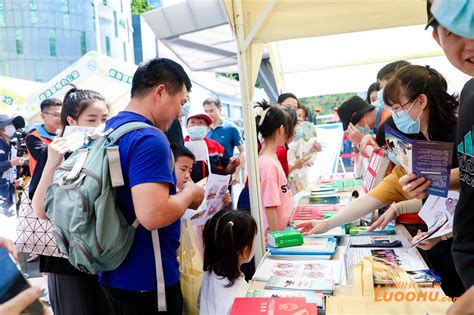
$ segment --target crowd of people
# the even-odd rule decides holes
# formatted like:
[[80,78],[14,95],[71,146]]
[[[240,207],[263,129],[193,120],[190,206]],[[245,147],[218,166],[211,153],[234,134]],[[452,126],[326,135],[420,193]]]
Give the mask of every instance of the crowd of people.
[[[39,255],[40,272],[47,274],[47,290],[52,311],[56,314],[183,314],[183,303],[177,254],[180,243],[181,218],[188,209],[197,209],[205,199],[205,189],[197,183],[211,174],[230,175],[229,189],[224,198],[224,208],[206,222],[202,232],[204,272],[198,303],[201,314],[227,314],[235,297],[246,295],[247,283],[255,271],[254,257],[257,225],[250,213],[249,188],[245,185],[238,199],[237,209],[232,209],[231,188],[238,180],[246,158],[242,137],[237,127],[223,117],[219,98],[207,98],[200,109],[182,117],[182,107],[187,101],[192,83],[183,68],[171,59],[157,58],[140,64],[132,79],[131,100],[124,110],[111,118],[111,105],[99,92],[72,87],[61,100],[53,98],[45,100],[40,104],[42,123],[26,137],[27,156],[18,156],[10,141],[25,124],[24,118],[0,115],[0,206],[4,212],[13,208],[15,186],[22,184],[16,173],[17,168],[28,163],[30,172],[29,195],[34,213],[38,218],[54,222],[58,208],[49,191],[52,186],[68,186],[67,179],[55,175],[66,161],[81,161],[78,151],[72,152],[64,133],[67,126],[96,127],[105,124],[103,137],[110,136],[109,130],[117,130],[132,123],[141,124],[114,140],[119,161],[109,163],[119,168],[123,182],[114,189],[113,203],[126,227],[133,227],[133,237],[122,260],[113,268],[91,274],[86,266],[78,265],[70,253],[70,258]],[[442,288],[448,296],[473,296],[474,272],[474,240],[470,230],[474,220],[471,209],[473,191],[471,173],[473,115],[469,106],[474,100],[474,79],[467,82],[459,96],[448,93],[447,80],[435,69],[398,60],[383,67],[377,75],[377,82],[369,87],[366,99],[355,96],[342,103],[337,112],[349,141],[367,158],[373,148],[385,149],[385,125],[412,139],[454,142],[450,188],[461,192],[456,209],[452,234],[422,242],[418,245],[432,267],[441,277]],[[278,99],[278,104],[272,105],[263,100],[254,107],[259,147],[259,167],[264,235],[287,227],[292,209],[292,194],[288,179],[291,173],[308,165],[308,160],[302,156],[288,163],[289,145],[309,113],[294,94],[284,93]],[[393,219],[405,224],[416,240],[423,236],[424,224],[415,214],[421,209],[430,181],[412,174],[408,174],[394,162],[393,168],[377,186],[367,194],[352,201],[333,217],[320,221],[306,221],[295,227],[306,234],[323,233],[336,226],[353,221],[383,207],[389,207],[372,225],[371,229],[382,228]],[[435,0],[427,3],[428,22],[434,38],[454,66],[470,76],[474,76],[474,23],[462,23],[463,19],[473,21],[474,5],[469,1],[458,8],[447,8]],[[41,294],[37,288],[30,288],[0,306],[0,314],[19,314]],[[185,143],[201,140],[207,146],[208,160],[198,160]],[[466,298],[454,304],[449,312],[474,312],[473,304]],[[93,264],[94,258],[88,251],[90,247],[101,247],[99,243],[82,245],[82,255]],[[0,237],[0,245],[18,259],[11,241]],[[117,180],[112,166],[103,176]],[[183,138],[181,122],[184,118],[188,136]],[[320,144],[314,143],[314,151],[321,150]],[[84,196],[83,205],[91,201]],[[93,222],[100,229],[105,227]]]

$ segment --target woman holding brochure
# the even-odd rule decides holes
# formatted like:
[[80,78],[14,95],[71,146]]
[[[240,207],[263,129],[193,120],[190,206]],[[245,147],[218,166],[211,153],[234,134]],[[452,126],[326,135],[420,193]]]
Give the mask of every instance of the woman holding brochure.
[[[402,68],[396,74],[387,84],[384,90],[384,102],[392,109],[392,117],[386,120],[377,134],[377,142],[380,147],[385,147],[385,137],[384,126],[387,125],[411,139],[421,140],[450,142],[454,140],[457,117],[458,100],[447,92],[447,82],[439,72],[427,66],[410,65]],[[386,176],[380,184],[364,196],[356,199],[348,204],[333,217],[320,221],[305,221],[295,225],[305,234],[317,234],[324,233],[335,227],[352,222],[382,207],[411,199],[408,193],[404,192],[398,180],[405,174],[403,168],[397,165],[390,174]],[[437,244],[429,244],[434,246],[429,252],[429,256],[435,252],[447,258],[440,262],[438,258],[431,261],[438,263],[439,267],[433,266],[445,281],[457,282],[458,277],[454,277],[455,271],[450,252],[451,240],[443,241],[439,239]],[[383,222],[387,216],[395,217],[401,211],[409,211],[403,209],[421,210],[421,203],[417,201],[410,201],[410,206],[393,204],[387,212],[386,217],[374,223],[378,225]],[[456,284],[449,284],[443,288],[448,295],[455,296],[462,287]],[[389,151],[386,156],[393,162],[397,164],[397,162]],[[457,167],[457,161],[454,157],[452,168]]]

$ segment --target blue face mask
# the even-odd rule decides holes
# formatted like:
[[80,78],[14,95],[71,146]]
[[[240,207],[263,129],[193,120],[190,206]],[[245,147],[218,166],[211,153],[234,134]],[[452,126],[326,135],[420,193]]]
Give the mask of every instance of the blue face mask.
[[205,137],[207,133],[208,127],[206,126],[194,126],[188,128],[189,135],[191,140],[194,141],[203,140]]
[[364,136],[370,134],[370,130],[367,126],[363,127],[362,127],[358,125],[356,125],[357,130],[363,135],[361,136]]
[[387,158],[392,162],[397,165],[398,165],[402,164],[399,162],[395,153],[391,151],[387,151],[386,154]]
[[397,113],[392,115],[394,121],[398,129],[402,132],[406,134],[418,134],[420,131],[420,117],[422,113],[422,111],[416,120],[413,120],[411,116],[410,117],[409,112],[415,103],[416,99],[412,104],[408,110],[403,110]]
[[294,136],[294,140],[297,141],[301,139],[303,139],[303,128],[299,127],[298,126],[295,130]]
[[373,104],[376,106],[384,107],[385,105],[383,98],[383,89],[382,89],[377,92],[377,101]]
[[431,7],[431,12],[438,22],[440,24],[451,32],[460,36],[468,38],[474,38],[474,1],[470,0],[435,0]]

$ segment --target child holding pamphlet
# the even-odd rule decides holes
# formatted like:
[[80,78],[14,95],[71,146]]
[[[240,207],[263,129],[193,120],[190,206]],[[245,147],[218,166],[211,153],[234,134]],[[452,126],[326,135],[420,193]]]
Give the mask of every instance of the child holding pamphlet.
[[254,255],[257,226],[255,221],[251,215],[241,211],[227,210],[223,210],[214,215],[205,225],[203,234],[204,244],[204,269],[206,272],[202,282],[199,301],[200,314],[228,314],[236,297],[245,297],[248,285],[241,271],[241,265],[250,261]]

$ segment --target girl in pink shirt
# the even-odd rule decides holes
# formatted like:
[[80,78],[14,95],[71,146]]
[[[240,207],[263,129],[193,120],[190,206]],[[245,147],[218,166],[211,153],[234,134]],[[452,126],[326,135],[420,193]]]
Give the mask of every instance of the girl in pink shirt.
[[294,128],[294,123],[289,114],[278,107],[271,106],[266,102],[261,102],[255,107],[257,131],[264,140],[264,145],[259,157],[259,166],[261,190],[261,198],[264,211],[263,215],[265,226],[265,235],[270,231],[284,230],[287,227],[292,210],[292,195],[288,185],[287,178],[276,154],[277,148],[284,145],[293,134]]

